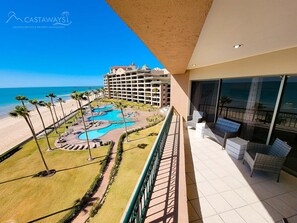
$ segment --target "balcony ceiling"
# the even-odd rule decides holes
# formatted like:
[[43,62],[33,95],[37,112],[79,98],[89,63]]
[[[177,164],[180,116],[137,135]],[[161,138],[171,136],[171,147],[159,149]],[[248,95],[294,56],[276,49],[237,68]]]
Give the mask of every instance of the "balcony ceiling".
[[[297,47],[297,0],[224,0],[179,0],[175,1],[169,0],[152,0],[148,1],[138,0],[128,0],[124,1],[114,0],[106,0],[113,9],[138,36],[166,68],[173,74],[183,73],[188,69],[192,69],[240,59],[293,47]],[[238,50],[232,47],[237,44],[244,44]]]
[[[230,0],[226,1],[216,0],[213,3],[206,20],[188,67],[190,69],[231,61],[261,54],[272,52],[297,46],[297,0],[288,0],[284,1],[280,0]],[[237,44],[244,44],[238,50],[232,47]]]
[[140,0],[128,0],[124,1],[116,0],[106,0],[107,2],[113,9],[136,34],[167,69],[173,74],[184,73],[186,70],[197,42],[198,38],[206,17],[211,6],[212,0],[180,0],[176,1],[168,0],[150,0],[146,1]]

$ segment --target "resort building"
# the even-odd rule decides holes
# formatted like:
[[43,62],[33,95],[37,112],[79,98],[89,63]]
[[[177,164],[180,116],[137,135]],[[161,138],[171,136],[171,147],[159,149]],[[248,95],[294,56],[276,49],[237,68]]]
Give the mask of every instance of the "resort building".
[[127,101],[138,102],[160,107],[166,106],[170,104],[170,76],[169,72],[165,69],[156,68],[152,69],[145,65],[140,68],[138,68],[133,64],[129,66],[114,66],[110,68],[110,72],[104,76],[104,88],[105,96],[109,98],[121,99]]
[[[171,74],[171,105],[175,112],[172,116],[171,124],[178,125],[175,132],[161,131],[160,135],[168,133],[168,137],[177,136],[170,152],[166,147],[166,156],[172,153],[171,164],[167,163],[158,173],[172,177],[167,183],[161,182],[154,187],[161,187],[158,194],[153,191],[152,196],[142,195],[151,188],[146,186],[146,180],[140,181],[143,185],[134,196],[123,219],[140,219],[153,222],[282,222],[282,217],[297,223],[297,185],[295,176],[297,176],[297,28],[297,0],[265,0],[261,1],[251,0],[222,0],[156,1],[123,1],[107,0],[108,3],[122,19],[146,45]],[[195,110],[203,112],[203,119],[208,122],[216,122],[219,117],[240,124],[239,136],[242,140],[270,145],[278,138],[286,142],[292,148],[282,168],[280,183],[276,183],[273,174],[258,171],[250,178],[250,167],[230,156],[218,144],[207,137],[200,138],[195,129],[184,128],[188,115],[192,115]],[[165,204],[157,210],[155,204]],[[150,175],[143,179],[152,179]],[[160,159],[161,166],[165,159]]]

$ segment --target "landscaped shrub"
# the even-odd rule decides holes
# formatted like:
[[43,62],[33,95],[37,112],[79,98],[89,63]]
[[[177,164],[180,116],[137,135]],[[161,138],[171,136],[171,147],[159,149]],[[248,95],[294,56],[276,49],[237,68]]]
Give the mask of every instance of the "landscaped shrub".
[[159,114],[155,114],[155,115],[150,116],[145,119],[150,123],[158,123],[163,120],[164,120],[165,117],[163,115]]
[[58,223],[69,223],[73,221],[73,220],[82,210],[89,202],[94,193],[97,191],[101,183],[103,178],[103,174],[107,167],[107,163],[108,164],[110,160],[110,156],[112,152],[112,150],[114,143],[112,140],[109,144],[110,145],[107,153],[101,165],[98,175],[97,175],[87,191],[84,195],[80,200],[76,201],[74,208],[63,217]]
[[145,149],[146,148],[148,144],[142,143],[143,144],[138,144],[137,146],[138,148]]

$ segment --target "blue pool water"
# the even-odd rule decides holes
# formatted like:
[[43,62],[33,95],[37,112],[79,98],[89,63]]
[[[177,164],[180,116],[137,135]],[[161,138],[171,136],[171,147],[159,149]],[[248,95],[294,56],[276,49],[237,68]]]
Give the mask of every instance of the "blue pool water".
[[106,105],[103,107],[101,107],[93,109],[93,112],[100,112],[109,110],[113,108],[113,105]]
[[[124,123],[118,123],[116,124],[112,124],[106,127],[100,129],[87,131],[88,133],[88,137],[91,141],[91,139],[95,139],[100,137],[104,135],[110,131],[116,129],[120,128],[124,128]],[[81,134],[77,137],[82,140],[86,140],[86,134],[84,133]],[[132,122],[127,122],[126,125],[127,127],[132,125],[136,123]]]
[[[95,121],[100,120],[114,121],[114,122],[118,121],[122,121],[122,117],[121,112],[120,110],[113,110],[109,111],[102,115],[94,116],[94,119]],[[131,119],[127,118],[125,118],[127,122],[131,121]],[[92,117],[89,117],[88,120],[91,121],[92,119]]]

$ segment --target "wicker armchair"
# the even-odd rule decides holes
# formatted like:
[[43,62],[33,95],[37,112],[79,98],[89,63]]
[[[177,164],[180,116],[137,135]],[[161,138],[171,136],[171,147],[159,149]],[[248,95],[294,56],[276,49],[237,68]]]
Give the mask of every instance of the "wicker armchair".
[[280,174],[282,167],[291,148],[287,143],[277,138],[273,144],[274,145],[266,145],[257,143],[253,143],[249,142],[243,158],[243,163],[246,161],[250,167],[251,168],[251,172],[250,176],[252,177],[254,170],[259,170],[274,173],[278,174],[277,175],[277,182],[279,182]]
[[188,120],[186,124],[187,124],[187,128],[188,127],[196,128],[196,124],[200,122],[202,122],[204,113],[200,111],[196,111],[196,109],[193,113],[193,115],[187,117],[187,121]]

